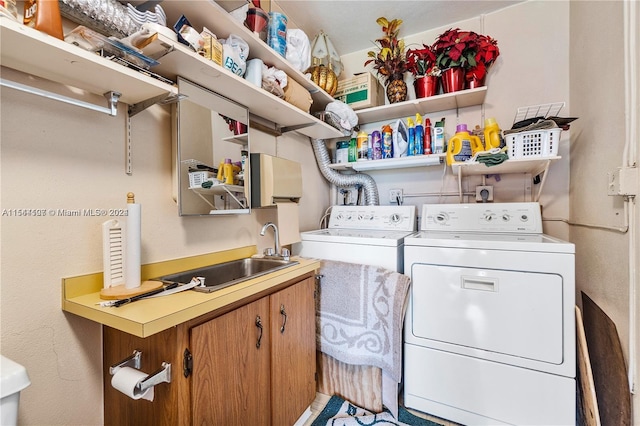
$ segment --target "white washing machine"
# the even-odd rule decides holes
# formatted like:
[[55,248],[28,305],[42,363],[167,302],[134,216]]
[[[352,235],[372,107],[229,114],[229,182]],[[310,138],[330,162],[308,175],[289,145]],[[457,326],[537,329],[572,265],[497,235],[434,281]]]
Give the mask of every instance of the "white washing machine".
[[412,206],[333,206],[331,211],[328,228],[312,231],[302,232],[298,255],[305,257],[380,266],[393,271],[402,272],[404,267],[403,254],[403,243],[406,236],[413,234],[416,230],[416,208]]
[[575,300],[574,245],[543,234],[539,203],[503,203],[499,204],[470,204],[424,205],[420,231],[405,239],[405,272],[412,280],[404,334],[404,404],[409,407],[466,425],[575,425]]

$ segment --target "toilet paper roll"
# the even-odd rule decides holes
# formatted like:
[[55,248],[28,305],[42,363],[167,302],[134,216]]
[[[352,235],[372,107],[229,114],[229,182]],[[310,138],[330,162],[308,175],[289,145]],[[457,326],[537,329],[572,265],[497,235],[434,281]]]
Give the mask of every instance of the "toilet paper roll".
[[113,375],[111,383],[114,388],[122,393],[135,400],[140,399],[145,399],[152,402],[154,398],[154,387],[151,387],[144,392],[140,392],[137,387],[139,383],[148,377],[148,374],[131,367],[122,367]]
[[277,224],[279,232],[280,243],[282,246],[292,244],[300,241],[299,217],[298,204],[294,202],[276,202],[277,214]]

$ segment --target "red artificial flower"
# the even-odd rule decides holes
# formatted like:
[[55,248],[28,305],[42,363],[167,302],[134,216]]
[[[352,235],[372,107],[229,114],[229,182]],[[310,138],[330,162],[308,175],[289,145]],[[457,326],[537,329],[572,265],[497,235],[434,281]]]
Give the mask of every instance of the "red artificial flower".
[[431,46],[423,44],[423,49],[412,49],[408,50],[406,55],[407,65],[407,69],[415,76],[423,76],[429,74],[435,66],[436,56]]
[[453,67],[461,67],[468,68],[473,67],[477,64],[475,57],[478,45],[478,35],[470,31],[461,31],[458,28],[454,29],[450,29],[441,34],[433,45],[433,49],[437,57],[437,66],[442,70]]

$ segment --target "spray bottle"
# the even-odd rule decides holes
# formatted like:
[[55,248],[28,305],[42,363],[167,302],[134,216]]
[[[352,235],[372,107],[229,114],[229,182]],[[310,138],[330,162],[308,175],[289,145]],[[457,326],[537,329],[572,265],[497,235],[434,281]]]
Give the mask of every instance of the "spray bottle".
[[393,158],[393,151],[392,130],[388,124],[382,127],[382,158],[384,159],[389,158]]
[[426,118],[425,123],[423,146],[423,153],[426,154],[431,154],[432,152],[432,136],[431,131],[432,133],[431,123],[429,118]]
[[435,155],[436,154],[444,153],[445,143],[444,126],[445,122],[445,118],[443,118],[435,124],[434,129],[434,133],[432,151]]
[[380,131],[376,130],[375,130],[371,133],[371,138],[373,149],[373,159],[375,160],[383,159],[382,138]]
[[411,117],[410,116],[407,120],[408,134],[408,149],[407,156],[411,156],[415,155],[416,147],[415,130],[414,123]]
[[422,118],[420,114],[416,112],[415,119],[416,117],[415,134],[415,155],[423,155],[424,151],[423,147],[424,139],[424,128],[422,124]]

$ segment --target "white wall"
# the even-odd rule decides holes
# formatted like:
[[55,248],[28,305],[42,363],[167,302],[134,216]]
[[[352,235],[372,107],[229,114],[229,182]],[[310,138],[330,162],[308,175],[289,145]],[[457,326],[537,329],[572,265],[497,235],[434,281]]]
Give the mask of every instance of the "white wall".
[[[627,366],[634,365],[637,373],[638,360],[629,359],[630,347],[635,339],[636,355],[640,350],[638,317],[630,319],[630,304],[633,296],[629,289],[630,243],[638,247],[639,241],[631,241],[632,235],[627,231],[620,231],[627,226],[622,197],[607,196],[607,173],[622,166],[625,140],[626,119],[635,120],[636,126],[640,119],[637,115],[630,116],[631,112],[625,109],[625,93],[630,93],[631,88],[625,87],[624,70],[624,9],[622,1],[600,1],[595,2],[572,2],[570,19],[571,33],[571,86],[572,114],[580,118],[573,127],[571,142],[571,184],[570,199],[572,224],[570,238],[576,245],[577,290],[585,293],[596,302],[615,323],[625,356]],[[640,399],[636,394],[633,398],[634,425],[640,423]],[[593,65],[595,59],[605,67],[610,78],[603,78],[603,73]],[[636,75],[629,76],[636,81],[636,102],[639,94],[637,85],[640,80],[640,72],[636,67]],[[635,41],[635,51],[637,57],[639,37],[637,32],[631,36]],[[631,221],[637,227],[640,221],[638,210]],[[635,337],[630,327],[632,321],[636,324]],[[636,306],[640,306],[640,294],[636,293]],[[631,140],[637,151],[640,140]],[[640,23],[636,14],[636,30]],[[639,261],[636,250],[635,264]],[[638,388],[638,378],[636,373],[636,389]]]

